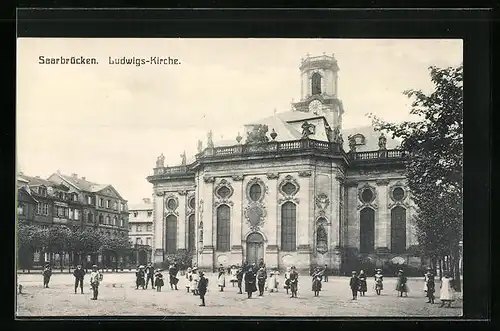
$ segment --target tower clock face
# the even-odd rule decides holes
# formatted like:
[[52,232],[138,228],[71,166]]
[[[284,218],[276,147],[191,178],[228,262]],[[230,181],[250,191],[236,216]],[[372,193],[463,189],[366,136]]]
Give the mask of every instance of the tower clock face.
[[320,110],[322,105],[320,101],[318,100],[314,100],[309,103],[309,110],[314,113],[316,113]]

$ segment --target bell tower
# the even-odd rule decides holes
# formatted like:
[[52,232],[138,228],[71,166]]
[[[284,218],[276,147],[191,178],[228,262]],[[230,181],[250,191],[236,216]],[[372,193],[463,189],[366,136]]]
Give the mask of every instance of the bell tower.
[[324,54],[317,56],[311,56],[307,54],[306,58],[302,58],[299,66],[301,81],[301,97],[300,101],[292,104],[295,111],[307,112],[314,116],[324,116],[332,130],[337,128],[341,131],[343,108],[342,103],[338,96],[338,75],[339,67],[333,54],[329,55]]

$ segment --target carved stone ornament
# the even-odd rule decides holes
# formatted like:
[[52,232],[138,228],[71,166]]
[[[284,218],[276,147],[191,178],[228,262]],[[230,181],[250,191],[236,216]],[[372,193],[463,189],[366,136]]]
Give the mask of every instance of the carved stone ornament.
[[[300,190],[300,186],[297,180],[292,177],[291,175],[287,175],[281,182],[279,185],[279,190],[282,195],[286,198],[290,198],[294,196]],[[292,187],[292,186],[286,184],[292,184],[295,188],[294,190],[288,189]]]
[[329,206],[330,202],[329,198],[328,197],[325,193],[321,193],[317,195],[315,199],[316,205],[320,210],[325,211],[328,206]]
[[244,178],[244,176],[240,175],[233,175],[232,177],[233,181],[242,181]]
[[365,207],[370,207],[374,209],[378,209],[378,205],[375,202],[377,197],[377,193],[375,188],[370,185],[369,183],[365,183],[364,185],[358,188],[358,203],[359,201],[357,208],[358,210]]
[[171,195],[166,198],[165,199],[165,209],[170,212],[177,214],[176,211],[179,205],[179,201],[178,197],[174,195]]
[[233,194],[234,190],[231,185],[226,179],[222,179],[216,187],[215,186],[214,192],[215,196],[219,199],[223,200],[224,199],[229,199]]
[[253,202],[246,207],[244,211],[244,215],[247,221],[249,226],[252,231],[258,231],[259,229],[263,224],[267,213],[266,212],[265,206],[261,203],[257,202]]
[[266,176],[268,179],[277,179],[279,178],[279,174],[277,173],[267,173]]
[[205,183],[213,183],[215,182],[215,178],[211,176],[204,176],[203,178]]
[[[195,212],[196,207],[196,203],[195,196],[192,192],[191,194],[189,194],[186,200],[186,208],[187,214],[192,213],[190,212]],[[191,203],[192,200],[195,206],[195,208],[192,208]]]
[[[255,202],[262,202],[264,199],[266,192],[267,194],[268,189],[267,187],[261,179],[257,177],[253,177],[248,183],[246,187],[246,194],[248,201]],[[251,188],[254,184],[258,184],[261,188],[261,193],[259,198],[255,201],[251,198],[250,194],[250,190]]]
[[387,179],[380,179],[376,180],[376,185],[379,186],[385,186],[389,184],[389,180]]
[[312,172],[310,171],[302,171],[298,173],[299,177],[310,177],[312,174]]
[[179,192],[178,190],[178,194],[182,196],[185,196],[187,193],[188,192],[184,190],[180,190]]
[[[409,191],[405,184],[399,181],[388,187],[387,193],[388,195],[387,199],[388,203],[388,208],[390,209],[395,206],[402,206],[406,208],[410,208],[410,205],[408,201],[408,195]],[[394,198],[394,191],[395,189],[399,189],[401,190],[398,190],[403,192],[402,198],[398,200]]]
[[159,196],[164,196],[165,194],[166,193],[162,191],[158,191],[157,193],[156,191],[156,196],[161,197]]

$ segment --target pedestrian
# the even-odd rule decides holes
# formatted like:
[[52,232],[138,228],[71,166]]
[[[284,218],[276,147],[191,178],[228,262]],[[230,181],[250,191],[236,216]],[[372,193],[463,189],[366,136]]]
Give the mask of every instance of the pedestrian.
[[197,289],[202,302],[200,305],[201,306],[205,306],[205,297],[207,290],[208,284],[208,280],[209,279],[205,278],[203,271],[200,270],[199,273],[199,280]]
[[318,266],[313,273],[312,276],[312,291],[314,292],[314,296],[316,297],[319,296],[319,291],[320,293],[322,285],[321,283],[323,275],[323,270],[321,270]]
[[430,274],[432,269],[429,266],[426,270],[426,271],[424,275],[424,289],[423,287],[424,292],[427,292],[427,283],[429,275]]
[[73,274],[75,278],[75,283],[74,290],[75,294],[77,293],[77,289],[79,286],[81,290],[81,294],[83,294],[83,281],[85,273],[85,270],[83,270],[81,265],[79,264],[75,270],[74,270]]
[[383,290],[383,279],[382,270],[378,268],[374,277],[375,279],[375,290],[377,295],[379,295],[381,294],[381,290]]
[[445,272],[444,276],[441,281],[440,290],[440,297],[441,303],[440,307],[444,307],[445,303],[446,304],[449,309],[451,306],[452,301],[454,301],[454,291],[453,280],[450,275],[449,272]]
[[42,272],[43,278],[43,287],[45,288],[49,288],[49,285],[50,279],[52,275],[52,271],[51,267],[49,263],[46,263],[46,264]]
[[194,296],[199,295],[198,292],[199,276],[198,269],[196,266],[192,268],[192,273],[191,277],[192,281],[190,287],[192,290]]
[[154,291],[155,287],[154,284],[155,270],[151,262],[149,262],[145,270],[146,277],[145,286],[146,290],[148,287],[148,285],[151,281],[151,286]]
[[155,280],[154,285],[156,288],[157,292],[161,292],[161,287],[165,286],[164,285],[163,275],[162,274],[160,269],[158,269],[155,274]]
[[291,298],[297,298],[298,284],[298,278],[299,276],[294,265],[291,267],[290,278],[290,282]]
[[323,274],[323,278],[324,282],[328,282],[328,278],[329,272],[327,264],[324,265]]
[[188,267],[185,277],[186,279],[186,284],[185,286],[188,294],[190,291],[190,289],[192,281],[192,268],[190,267]]
[[238,282],[237,277],[237,275],[239,267],[240,266],[232,265],[230,271],[230,281],[234,287],[237,282]]
[[426,278],[426,295],[428,299],[427,303],[434,303],[435,297],[435,278],[432,272],[429,271]]
[[253,267],[250,267],[246,270],[244,278],[245,282],[245,290],[247,293],[248,298],[252,298],[252,293],[257,291],[256,282],[256,274]]
[[267,277],[267,274],[264,268],[262,267],[258,270],[257,275],[257,283],[259,292],[259,296],[263,296],[265,285]]
[[178,268],[176,262],[174,261],[175,262],[171,264],[169,268],[169,282],[172,290],[173,290],[175,286],[175,290],[178,290],[177,285],[179,279],[177,277],[178,272]]
[[286,289],[286,293],[287,295],[289,294],[290,284],[290,276],[291,268],[289,267],[287,267],[287,269],[284,275],[285,280],[284,283],[284,288]]
[[278,292],[278,288],[279,284],[277,276],[279,275],[279,271],[277,269],[270,271],[270,275],[268,281],[268,288],[270,292],[274,292],[274,291]]
[[145,288],[145,275],[144,266],[140,265],[141,266],[138,266],[136,273],[136,290],[140,288],[138,287],[142,287],[143,291]]
[[363,270],[360,270],[360,273],[358,277],[359,283],[359,288],[360,296],[365,296],[365,294],[367,290],[367,277]]
[[400,297],[402,297],[404,293],[406,297],[407,296],[408,290],[407,282],[407,278],[404,274],[403,270],[402,269],[398,271],[398,277],[397,281],[396,290],[399,294]]
[[103,274],[99,272],[97,265],[93,265],[92,267],[92,271],[90,275],[90,282],[93,292],[93,296],[90,300],[97,300],[98,296],[98,288],[101,281],[102,283],[103,278]]
[[242,267],[238,266],[237,275],[236,273],[238,287],[239,291],[238,294],[242,294],[242,284],[244,273],[244,271]]
[[218,287],[220,288],[220,292],[223,292],[225,285],[225,269],[221,263],[218,270],[218,279],[217,284],[218,282]]
[[352,271],[352,275],[350,281],[350,286],[352,293],[352,300],[356,300],[357,298],[357,293],[359,289],[359,279],[358,279],[356,271]]

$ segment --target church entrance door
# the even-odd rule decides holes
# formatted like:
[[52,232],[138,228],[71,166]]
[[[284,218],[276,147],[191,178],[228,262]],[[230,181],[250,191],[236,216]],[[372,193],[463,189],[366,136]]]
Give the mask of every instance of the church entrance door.
[[258,264],[259,260],[264,258],[264,239],[261,234],[255,232],[250,234],[247,238],[246,243],[246,259],[249,264],[253,263]]

